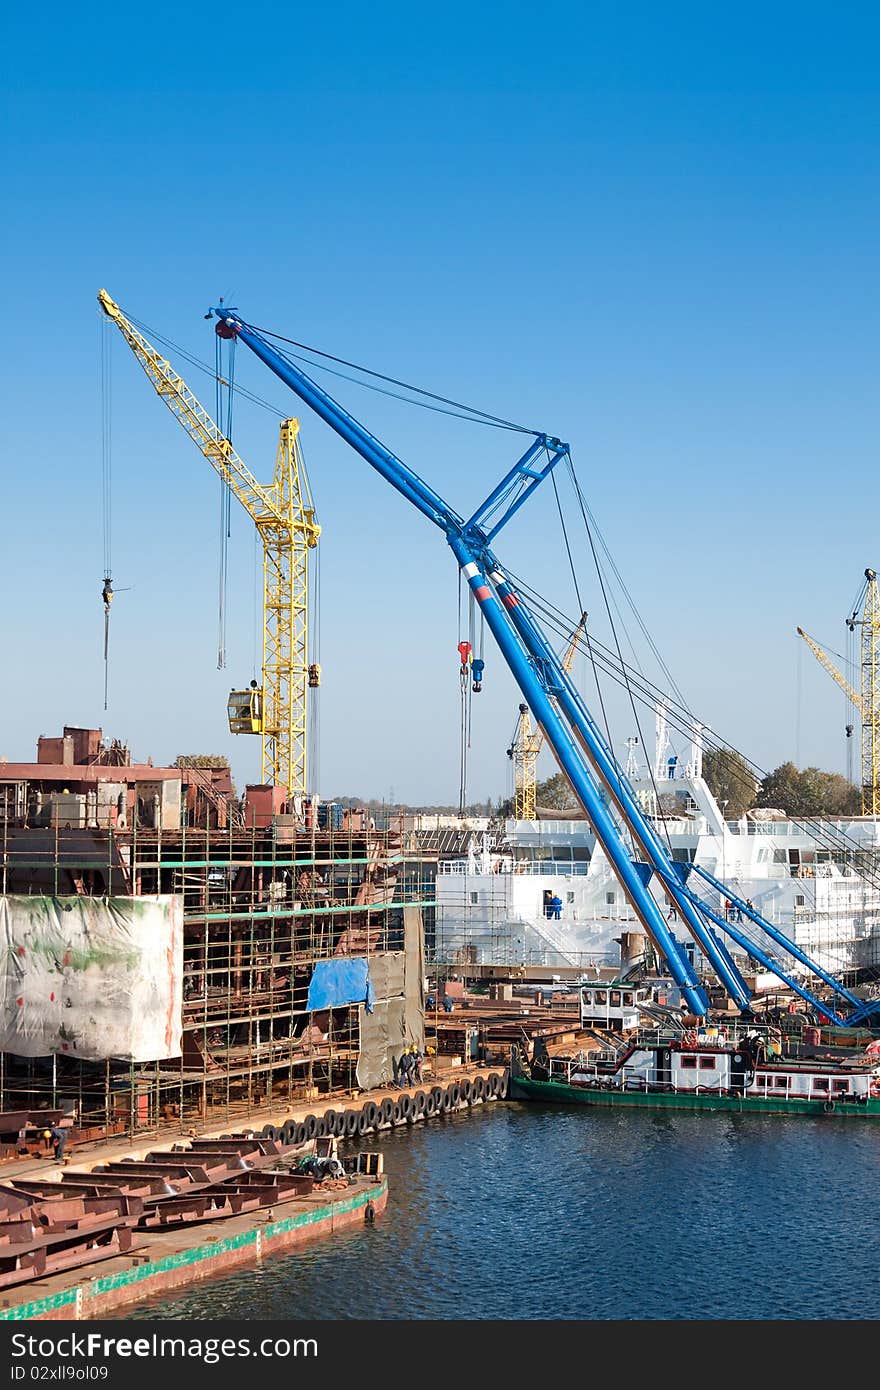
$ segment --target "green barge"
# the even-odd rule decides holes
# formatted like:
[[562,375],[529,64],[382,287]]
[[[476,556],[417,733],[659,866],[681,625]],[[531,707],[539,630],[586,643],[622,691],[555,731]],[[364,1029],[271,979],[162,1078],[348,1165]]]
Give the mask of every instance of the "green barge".
[[515,1046],[512,1051],[509,1088],[512,1099],[553,1104],[571,1104],[604,1108],[644,1108],[694,1112],[698,1111],[879,1120],[880,1116],[880,1057],[871,1051],[845,1060],[830,1057],[790,1058],[775,1050],[768,1054],[766,1040],[758,1031],[731,1030],[729,1037],[714,1029],[677,1036],[638,1032],[615,1048],[583,1051],[562,1058],[540,1053],[528,1064]]

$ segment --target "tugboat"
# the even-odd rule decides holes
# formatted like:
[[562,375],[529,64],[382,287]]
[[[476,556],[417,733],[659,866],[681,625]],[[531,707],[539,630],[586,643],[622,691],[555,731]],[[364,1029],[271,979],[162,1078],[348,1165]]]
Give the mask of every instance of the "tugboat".
[[580,986],[581,1027],[591,1033],[596,1046],[552,1058],[539,1042],[530,1063],[515,1045],[511,1052],[510,1091],[511,1099],[607,1107],[645,1107],[661,1109],[880,1119],[880,1051],[874,1043],[853,1057],[793,1057],[784,1054],[784,1039],[778,1029],[756,1023],[711,1024],[683,1028],[671,1015],[655,1017],[649,1002],[649,991],[621,981]]

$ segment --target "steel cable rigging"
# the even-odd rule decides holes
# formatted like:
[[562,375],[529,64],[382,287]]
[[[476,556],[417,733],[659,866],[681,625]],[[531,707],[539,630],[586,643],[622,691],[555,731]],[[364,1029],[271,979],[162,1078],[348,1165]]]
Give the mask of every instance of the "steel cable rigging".
[[[654,709],[660,700],[666,701],[669,723],[679,732],[691,738],[698,720],[688,708],[671,699],[667,693],[625,663],[623,670],[616,654],[595,638],[585,636],[579,645],[601,672],[647,707]],[[858,859],[860,876],[873,885],[880,888],[880,880],[864,862],[864,847],[839,826],[820,817],[797,816],[796,820],[820,847],[851,855],[854,863]],[[735,753],[749,769],[749,774],[735,764],[730,765],[730,775],[744,787],[752,790],[755,782],[763,781],[769,774],[732,744],[724,740],[705,725],[701,725],[701,741],[713,751]],[[530,587],[526,582],[508,570],[508,576],[528,598],[530,603],[546,624],[562,637],[569,638],[572,628],[572,619]]]
[[106,318],[101,314],[98,326],[99,344],[100,451],[100,506],[102,521],[102,551],[103,573],[102,601],[104,608],[103,658],[104,671],[103,708],[108,709],[109,675],[109,648],[110,614],[113,595],[112,558],[112,340]]

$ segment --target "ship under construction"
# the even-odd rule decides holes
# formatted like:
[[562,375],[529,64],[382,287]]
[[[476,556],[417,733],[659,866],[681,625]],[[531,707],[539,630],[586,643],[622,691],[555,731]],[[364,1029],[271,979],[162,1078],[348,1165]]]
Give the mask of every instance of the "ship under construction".
[[290,809],[283,787],[253,784],[238,798],[223,760],[178,759],[175,767],[133,762],[125,745],[103,739],[101,730],[66,726],[60,736],[39,738],[36,762],[0,764],[0,903],[6,958],[0,1065],[0,1112],[63,1111],[85,1132],[131,1133],[235,1119],[278,1105],[376,1086],[392,1079],[395,1058],[410,1044],[424,1045],[424,911],[432,906],[433,884],[424,880],[418,862],[405,864],[399,834],[376,826],[367,812],[309,802],[304,820]]

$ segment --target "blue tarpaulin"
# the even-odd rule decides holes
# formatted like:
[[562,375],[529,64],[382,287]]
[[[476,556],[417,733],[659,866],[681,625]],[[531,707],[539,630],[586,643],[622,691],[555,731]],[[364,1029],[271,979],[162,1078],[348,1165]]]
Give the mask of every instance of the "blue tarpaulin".
[[373,1013],[374,992],[370,977],[368,961],[363,958],[346,958],[317,962],[310,982],[306,1007],[308,1011],[326,1009],[354,1003],[364,1003],[368,1012]]

